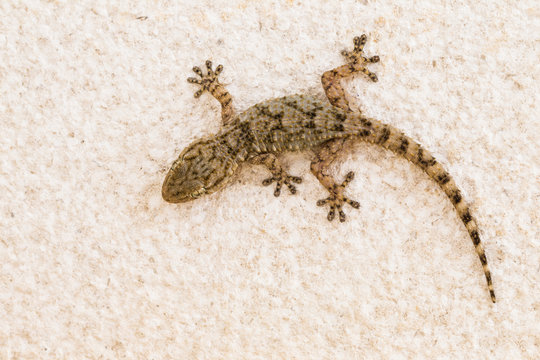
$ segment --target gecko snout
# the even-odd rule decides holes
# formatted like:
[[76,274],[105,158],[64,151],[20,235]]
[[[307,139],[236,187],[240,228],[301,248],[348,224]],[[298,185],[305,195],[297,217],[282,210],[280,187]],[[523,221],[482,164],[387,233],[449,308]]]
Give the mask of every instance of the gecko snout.
[[178,171],[171,169],[164,180],[162,188],[162,196],[164,200],[170,203],[179,203],[193,200],[205,193],[203,185],[200,181],[184,179],[180,176]]

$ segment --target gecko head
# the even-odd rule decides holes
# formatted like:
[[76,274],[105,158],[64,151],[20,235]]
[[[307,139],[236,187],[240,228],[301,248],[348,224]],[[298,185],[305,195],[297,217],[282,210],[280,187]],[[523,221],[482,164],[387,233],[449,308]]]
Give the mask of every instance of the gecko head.
[[165,201],[172,203],[179,203],[193,200],[205,194],[210,194],[219,190],[229,183],[238,165],[235,161],[225,156],[226,154],[216,141],[202,139],[193,143],[183,150],[179,157],[173,164],[164,181],[162,188],[162,196]]

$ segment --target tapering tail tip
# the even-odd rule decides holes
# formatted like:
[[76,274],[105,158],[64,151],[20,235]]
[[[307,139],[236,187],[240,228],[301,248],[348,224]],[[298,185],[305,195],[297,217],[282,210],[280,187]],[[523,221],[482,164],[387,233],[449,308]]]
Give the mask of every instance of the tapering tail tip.
[[490,293],[491,299],[493,303],[496,303],[496,298],[495,293],[493,289],[490,289]]

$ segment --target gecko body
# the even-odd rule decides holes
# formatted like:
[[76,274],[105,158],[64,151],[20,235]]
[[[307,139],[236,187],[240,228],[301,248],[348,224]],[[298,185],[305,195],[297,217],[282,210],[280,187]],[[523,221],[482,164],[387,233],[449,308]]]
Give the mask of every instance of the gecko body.
[[239,165],[246,162],[265,165],[273,175],[263,181],[264,186],[276,182],[274,195],[279,197],[283,184],[294,194],[301,178],[289,175],[283,168],[277,156],[283,152],[313,149],[317,155],[311,164],[311,171],[328,191],[330,196],[318,201],[316,205],[330,207],[327,218],[332,221],[337,215],[342,222],[347,220],[342,206],[347,203],[354,208],[359,208],[359,203],[345,196],[344,190],[355,174],[350,171],[340,185],[326,170],[339,154],[345,142],[356,139],[376,144],[404,157],[419,167],[436,182],[449,198],[466,228],[481,262],[492,301],[496,299],[484,249],[480,240],[478,226],[452,177],[432,155],[418,143],[394,127],[351,110],[340,80],[356,73],[363,73],[375,82],[378,78],[364,66],[379,61],[378,55],[366,59],[363,53],[366,36],[354,38],[354,50],[341,52],[349,62],[322,75],[322,82],[328,101],[322,101],[310,95],[293,95],[264,101],[236,114],[232,106],[232,98],[217,78],[223,68],[220,64],[214,71],[210,61],[206,62],[207,74],[203,75],[199,67],[193,69],[201,78],[188,78],[189,82],[200,85],[201,89],[194,94],[198,97],[207,90],[221,103],[223,126],[217,134],[195,141],[184,150],[173,164],[163,183],[162,194],[164,200],[174,203],[184,202],[218,191],[230,183]]

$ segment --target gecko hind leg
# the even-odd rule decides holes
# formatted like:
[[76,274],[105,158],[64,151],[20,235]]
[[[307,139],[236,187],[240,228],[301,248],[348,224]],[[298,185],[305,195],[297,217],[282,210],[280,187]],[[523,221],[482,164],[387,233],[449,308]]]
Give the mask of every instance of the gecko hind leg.
[[218,65],[214,71],[212,68],[212,62],[208,59],[205,64],[207,71],[206,75],[203,74],[201,68],[197,66],[193,66],[193,70],[201,79],[191,77],[186,80],[193,84],[200,85],[200,89],[194,93],[194,97],[199,98],[207,90],[214,98],[220,102],[222,108],[221,112],[223,124],[226,124],[232,117],[234,113],[234,109],[232,105],[232,98],[230,94],[221,83],[219,83],[218,77],[223,69],[223,65]]
[[343,192],[345,188],[348,184],[354,177],[354,172],[350,171],[340,186],[334,183],[332,187],[328,189],[330,196],[324,199],[317,200],[317,206],[323,206],[327,204],[330,206],[330,209],[327,216],[327,220],[331,221],[335,218],[336,210],[338,213],[340,222],[344,222],[346,220],[346,216],[342,208],[345,203],[350,205],[357,210],[360,206],[359,202],[350,199],[344,196]]
[[344,194],[345,187],[354,179],[354,172],[349,171],[344,180],[341,184],[337,184],[334,178],[326,173],[329,166],[334,160],[342,149],[344,144],[349,139],[342,138],[328,141],[319,148],[316,158],[311,164],[311,171],[316,176],[319,181],[330,193],[329,197],[317,201],[318,206],[330,205],[330,209],[326,218],[330,221],[334,219],[337,211],[340,222],[346,221],[346,216],[342,208],[345,202],[357,210],[360,206],[359,202],[349,199]]
[[352,75],[359,72],[363,73],[369,77],[374,82],[378,81],[377,75],[366,68],[366,64],[379,62],[380,60],[379,56],[365,57],[363,49],[368,37],[364,34],[362,36],[354,38],[354,47],[352,51],[343,50],[341,53],[347,60],[347,64],[325,72],[321,77],[321,81],[327,97],[332,105],[348,111],[351,111],[348,100],[346,99],[345,92],[341,84],[341,79]]
[[262,183],[265,187],[276,181],[276,187],[274,192],[274,196],[278,197],[281,193],[281,189],[283,185],[286,185],[291,193],[292,194],[296,194],[296,188],[293,183],[299,184],[303,181],[301,177],[293,176],[289,175],[283,168],[278,158],[274,155],[270,153],[266,153],[257,156],[251,160],[252,163],[257,164],[261,164],[265,165],[272,174],[272,177],[265,179]]

